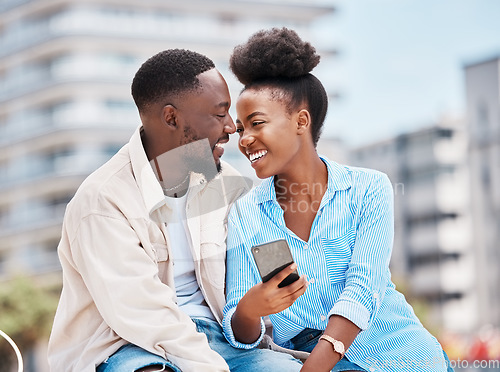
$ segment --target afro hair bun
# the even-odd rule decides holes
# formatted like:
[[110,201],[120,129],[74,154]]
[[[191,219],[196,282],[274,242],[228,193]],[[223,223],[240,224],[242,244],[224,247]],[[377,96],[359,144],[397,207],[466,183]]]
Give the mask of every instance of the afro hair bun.
[[308,42],[304,42],[293,29],[283,28],[273,28],[269,30],[262,30],[252,35],[245,44],[238,45],[234,48],[233,53],[230,58],[230,68],[240,82],[245,85],[260,80],[274,78],[290,78],[299,77],[308,74],[319,63],[320,57],[316,52],[315,48]]

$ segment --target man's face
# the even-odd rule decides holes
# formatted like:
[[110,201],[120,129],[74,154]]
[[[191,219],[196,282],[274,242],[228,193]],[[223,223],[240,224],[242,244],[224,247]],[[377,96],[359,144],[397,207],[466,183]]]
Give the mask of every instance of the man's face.
[[[223,145],[229,141],[229,134],[235,133],[235,126],[233,121],[228,112],[231,102],[228,87],[222,75],[215,69],[212,69],[203,73],[198,76],[202,87],[193,92],[188,93],[183,96],[178,105],[178,120],[183,132],[180,145],[182,145],[203,139],[207,139],[209,147],[218,170],[220,170],[220,158],[224,152]],[[197,154],[192,154],[195,159]]]

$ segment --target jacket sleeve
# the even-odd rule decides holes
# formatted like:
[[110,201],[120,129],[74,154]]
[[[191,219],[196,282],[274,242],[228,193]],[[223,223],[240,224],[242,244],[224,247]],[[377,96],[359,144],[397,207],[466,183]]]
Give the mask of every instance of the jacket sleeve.
[[363,330],[369,326],[376,316],[382,302],[390,276],[389,271],[389,263],[392,250],[394,230],[393,201],[392,185],[386,175],[377,172],[372,177],[371,181],[362,198],[357,225],[356,237],[351,259],[346,274],[346,282],[344,290],[330,312],[329,316],[336,314],[347,318]]
[[195,371],[230,371],[223,358],[210,348],[205,335],[197,332],[196,327],[189,317],[179,309],[175,301],[175,290],[162,283],[158,276],[158,267],[154,259],[149,256],[141,245],[141,240],[128,220],[94,213],[82,218],[71,242],[71,250],[75,264],[102,317],[112,330],[125,340],[140,347],[165,358],[175,364],[184,372]]

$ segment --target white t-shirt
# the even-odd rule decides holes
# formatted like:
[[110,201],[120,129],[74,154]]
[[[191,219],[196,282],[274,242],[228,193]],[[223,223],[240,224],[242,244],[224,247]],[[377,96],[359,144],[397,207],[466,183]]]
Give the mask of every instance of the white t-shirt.
[[167,206],[173,210],[169,221],[167,221],[166,225],[170,240],[171,247],[173,255],[174,271],[174,278],[178,305],[185,313],[191,317],[205,317],[215,320],[214,316],[206,303],[197,281],[195,273],[195,268],[192,253],[192,244],[187,223],[186,211],[187,193],[179,198],[165,197]]

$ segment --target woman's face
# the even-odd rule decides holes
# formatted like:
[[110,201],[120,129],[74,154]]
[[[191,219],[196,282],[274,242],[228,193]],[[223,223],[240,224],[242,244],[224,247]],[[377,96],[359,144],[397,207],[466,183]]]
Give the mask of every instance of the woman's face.
[[284,104],[280,92],[274,89],[263,89],[257,90],[249,89],[242,92],[236,104],[237,117],[236,124],[236,131],[239,135],[239,149],[250,161],[259,178],[265,178],[276,175],[286,174],[294,169],[293,164],[299,151],[301,142],[298,120],[299,113],[289,113]]

